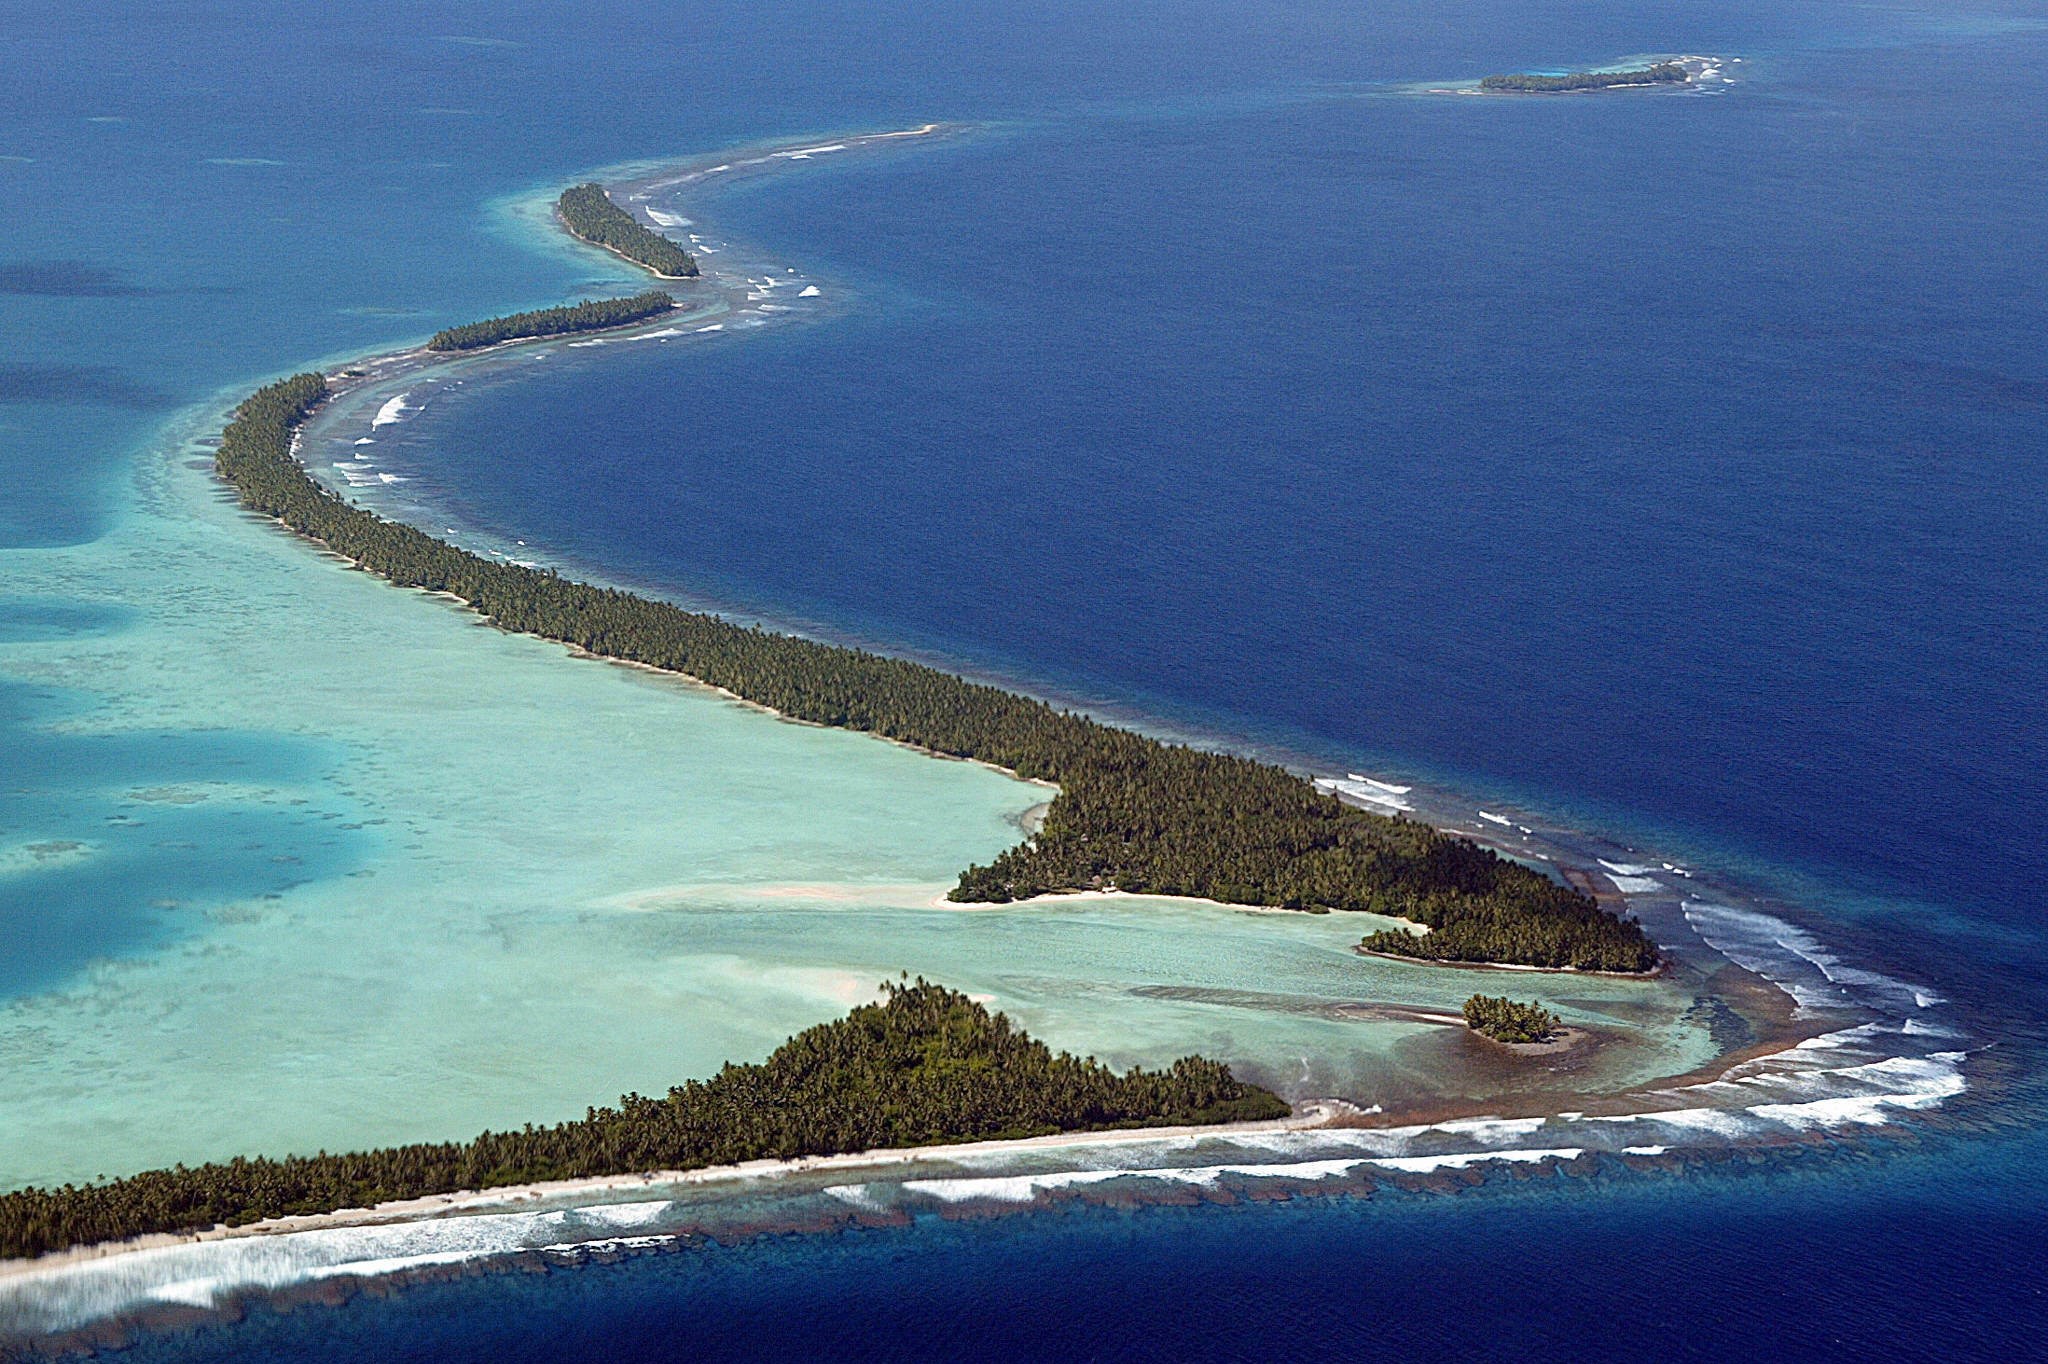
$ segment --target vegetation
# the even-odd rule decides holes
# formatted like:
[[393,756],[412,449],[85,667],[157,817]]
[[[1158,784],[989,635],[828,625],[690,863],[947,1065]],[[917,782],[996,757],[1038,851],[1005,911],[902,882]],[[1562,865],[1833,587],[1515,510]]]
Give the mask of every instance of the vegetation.
[[621,299],[589,299],[576,304],[518,313],[437,331],[427,344],[430,351],[455,351],[473,349],[509,340],[584,332],[629,324],[673,310],[678,305],[672,295],[656,290]]
[[1475,993],[1464,1003],[1463,1012],[1469,1028],[1497,1041],[1517,1044],[1538,1043],[1548,1040],[1562,1025],[1562,1019],[1534,1002],[1520,1003],[1504,997],[1490,997]]
[[1483,91],[1509,92],[1561,92],[1656,84],[1685,83],[1689,78],[1686,68],[1677,63],[1667,62],[1648,67],[1625,71],[1580,72],[1559,76],[1524,74],[1489,75],[1480,82]]
[[277,519],[397,584],[454,594],[503,628],[556,639],[593,653],[685,674],[799,720],[871,733],[1059,785],[1040,832],[986,866],[969,867],[950,896],[957,901],[1008,901],[1048,891],[1107,888],[1303,909],[1371,910],[1428,924],[1428,935],[1386,934],[1367,940],[1374,950],[1416,957],[1634,971],[1653,969],[1658,955],[1637,923],[1602,912],[1590,898],[1463,840],[1409,820],[1370,814],[1343,804],[1278,766],[1164,743],[919,664],[741,626],[619,591],[566,580],[551,571],[486,559],[355,507],[313,479],[291,454],[292,431],[327,391],[320,374],[304,374],[263,388],[240,407],[217,452],[217,467],[251,509]]
[[613,202],[600,184],[588,183],[567,189],[557,200],[557,210],[564,224],[577,237],[612,250],[664,278],[687,278],[699,275],[696,259],[668,238],[649,229]]
[[[1660,960],[1654,945],[1633,918],[1619,918],[1600,909],[1590,897],[1559,886],[1530,871],[1518,877],[1502,871],[1477,893],[1433,889],[1393,904],[1386,911],[1430,927],[1425,935],[1392,929],[1365,936],[1360,945],[1365,951],[1449,963],[1492,963],[1605,972],[1644,973],[1656,970]],[[1436,835],[1459,850],[1465,860],[1493,856],[1471,844]],[[1486,864],[1473,868],[1474,884],[1485,878]],[[1494,871],[1513,866],[1495,859]],[[1446,860],[1457,860],[1458,854],[1445,854]]]
[[0,1257],[20,1257],[156,1232],[184,1232],[470,1189],[875,1149],[1162,1124],[1203,1124],[1284,1117],[1289,1105],[1263,1089],[1241,1083],[1222,1064],[1190,1056],[1163,1070],[1115,1072],[1093,1060],[1055,1053],[961,994],[922,981],[885,987],[886,999],[794,1036],[760,1064],[727,1065],[711,1080],[685,1082],[660,1099],[627,1094],[616,1108],[592,1107],[580,1121],[483,1134],[466,1143],[421,1144],[356,1153],[275,1159],[255,1158],[155,1171],[93,1185],[0,1194]]

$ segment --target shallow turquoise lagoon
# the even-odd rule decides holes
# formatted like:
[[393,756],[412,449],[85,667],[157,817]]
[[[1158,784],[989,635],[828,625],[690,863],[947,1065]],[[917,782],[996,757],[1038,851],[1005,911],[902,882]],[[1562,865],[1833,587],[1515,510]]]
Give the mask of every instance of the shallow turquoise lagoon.
[[[62,607],[0,648],[10,692],[28,698],[1,867],[10,924],[43,968],[0,1013],[0,1048],[12,1094],[0,1114],[0,1183],[57,1181],[250,1151],[310,1150],[459,1135],[487,1125],[572,1116],[627,1089],[653,1090],[765,1052],[791,1032],[839,1013],[903,970],[982,994],[1057,1045],[1123,1063],[1156,1063],[1198,1049],[1235,1060],[1291,1092],[1399,1100],[1433,1089],[1484,1091],[1490,1074],[1447,1029],[1340,1013],[1337,1006],[1392,1001],[1452,1009],[1472,987],[1466,974],[1361,960],[1349,950],[1371,923],[1361,916],[1304,916],[1119,899],[959,911],[939,903],[957,870],[1010,844],[1046,789],[862,736],[790,724],[697,687],[492,630],[451,603],[394,589],[253,521],[223,502],[193,447],[172,447],[146,461],[135,512],[89,548],[5,551],[11,589]],[[1593,982],[1571,989],[1582,1022],[1614,1000],[1647,1040],[1604,1059],[1595,1083],[1630,1084],[1705,1061],[1713,1048],[1680,986]],[[148,612],[125,612],[137,581],[150,584]]]

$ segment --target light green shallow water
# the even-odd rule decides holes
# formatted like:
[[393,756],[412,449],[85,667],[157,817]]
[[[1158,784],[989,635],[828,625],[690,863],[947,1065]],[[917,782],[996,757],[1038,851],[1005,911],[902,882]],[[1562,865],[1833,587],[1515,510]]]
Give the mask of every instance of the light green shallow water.
[[[1043,789],[861,736],[788,724],[692,687],[491,630],[448,603],[393,589],[235,513],[185,449],[145,459],[138,505],[113,535],[80,549],[0,552],[9,592],[81,602],[121,602],[123,584],[151,584],[135,624],[112,634],[5,646],[4,675],[92,691],[94,731],[237,728],[317,737],[341,756],[302,785],[159,792],[157,798],[292,802],[359,814],[368,851],[356,872],[221,908],[171,948],[97,966],[64,988],[0,1008],[0,1187],[253,1152],[286,1152],[466,1135],[481,1127],[580,1115],[585,1106],[762,1055],[789,1032],[836,1015],[901,969],[984,995],[1053,1044],[1128,1065],[1202,1049],[1300,1095],[1343,1094],[1367,1103],[1430,1091],[1498,1095],[1548,1082],[1448,1029],[1336,1015],[1335,1004],[1390,1001],[1450,1009],[1489,977],[1365,960],[1349,952],[1370,921],[1129,900],[960,911],[935,904],[960,867],[1006,847]],[[1713,1054],[1703,1029],[1680,1018],[1692,995],[1675,984],[1572,980],[1568,1015],[1619,1000],[1642,1041],[1610,1050],[1579,1082],[1610,1089],[1690,1067]]]

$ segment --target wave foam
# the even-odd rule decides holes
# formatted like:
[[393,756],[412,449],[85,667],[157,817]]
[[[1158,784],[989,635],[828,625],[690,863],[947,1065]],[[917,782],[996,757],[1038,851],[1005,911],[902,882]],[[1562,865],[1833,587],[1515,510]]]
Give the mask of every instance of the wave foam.
[[1320,790],[1395,811],[1410,811],[1415,807],[1403,797],[1413,788],[1382,782],[1352,774],[1345,779],[1329,778],[1315,778],[1314,785]]
[[1687,921],[1707,944],[1723,955],[1781,986],[1802,1009],[1865,1007],[1895,1015],[1933,1007],[1945,1001],[1930,990],[1843,962],[1811,933],[1785,921],[1757,911],[1690,899],[1682,906]]

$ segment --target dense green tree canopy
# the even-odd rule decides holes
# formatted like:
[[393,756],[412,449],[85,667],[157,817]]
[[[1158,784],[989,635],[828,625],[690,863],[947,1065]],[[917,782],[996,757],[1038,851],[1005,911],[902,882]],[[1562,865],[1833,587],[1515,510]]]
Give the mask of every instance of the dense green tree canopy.
[[1627,71],[1581,72],[1558,76],[1526,74],[1503,74],[1486,76],[1480,83],[1481,90],[1501,92],[1561,92],[1657,84],[1685,83],[1690,76],[1683,66],[1673,61]]
[[969,867],[951,896],[959,901],[1008,901],[1056,890],[1113,889],[1304,909],[1371,910],[1427,924],[1428,934],[1385,933],[1366,940],[1372,950],[1421,958],[1625,971],[1654,969],[1658,954],[1638,924],[1603,911],[1591,898],[1456,836],[1344,805],[1276,765],[1169,744],[919,664],[738,625],[628,593],[566,580],[553,572],[487,559],[358,508],[314,480],[291,454],[291,432],[327,391],[322,375],[306,374],[271,385],[245,402],[222,438],[216,465],[246,503],[396,583],[457,595],[502,627],[566,642],[593,653],[683,673],[796,719],[873,733],[1059,784],[1040,832],[986,866]]
[[1542,1042],[1549,1039],[1563,1024],[1560,1018],[1536,1002],[1520,1003],[1507,998],[1474,994],[1463,1004],[1463,1013],[1468,1027],[1497,1041],[1522,1044]]
[[510,340],[576,333],[626,325],[673,310],[677,306],[675,298],[663,291],[648,291],[625,299],[585,300],[576,304],[512,314],[442,330],[430,339],[427,349],[437,351],[458,351],[478,348]]
[[1093,1060],[1053,1052],[962,994],[921,981],[884,987],[885,1000],[795,1035],[759,1064],[727,1065],[710,1080],[686,1082],[659,1099],[627,1094],[616,1107],[593,1107],[582,1120],[480,1135],[470,1142],[418,1144],[356,1153],[232,1161],[152,1171],[103,1183],[0,1194],[0,1259],[158,1232],[184,1232],[445,1193],[542,1181],[698,1168],[739,1162],[1124,1127],[1217,1123],[1282,1117],[1289,1106],[1266,1090],[1242,1084],[1223,1065],[1193,1056],[1160,1070],[1117,1073]]
[[564,224],[578,237],[613,250],[665,278],[690,278],[700,273],[694,257],[666,237],[652,231],[611,200],[600,183],[587,183],[567,189],[557,200],[557,210]]

